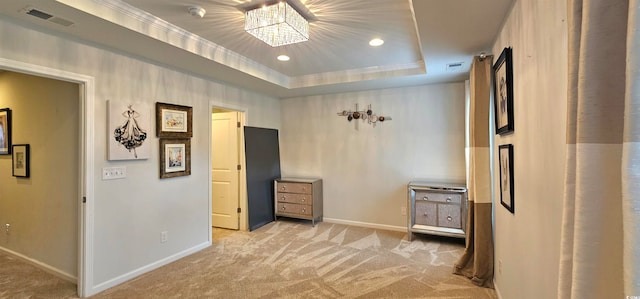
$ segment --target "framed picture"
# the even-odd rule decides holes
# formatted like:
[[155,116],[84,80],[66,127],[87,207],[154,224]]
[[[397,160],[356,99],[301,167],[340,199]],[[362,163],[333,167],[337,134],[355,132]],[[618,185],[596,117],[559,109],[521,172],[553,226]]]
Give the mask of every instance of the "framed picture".
[[160,179],[182,176],[187,176],[191,174],[190,164],[190,139],[186,138],[181,139],[160,139]]
[[0,155],[6,155],[11,154],[11,111],[9,108],[0,109]]
[[17,144],[12,146],[12,175],[15,177],[23,177],[28,178],[30,175],[30,148],[29,144]]
[[514,213],[514,184],[513,169],[514,171],[513,162],[513,144],[507,144],[499,146],[500,186],[500,196],[501,204],[508,210],[512,213]]
[[151,151],[151,141],[147,139],[150,137],[152,128],[152,109],[150,104],[146,103],[132,103],[126,102],[108,101],[108,130],[107,134],[108,142],[108,160],[134,160],[149,159]]
[[177,138],[183,138],[192,137],[192,107],[156,102],[156,131],[157,137],[166,138],[166,137]]
[[513,89],[513,77],[512,54],[512,48],[505,48],[494,65],[493,64],[494,82],[494,95],[495,123],[496,133],[501,135],[514,131]]

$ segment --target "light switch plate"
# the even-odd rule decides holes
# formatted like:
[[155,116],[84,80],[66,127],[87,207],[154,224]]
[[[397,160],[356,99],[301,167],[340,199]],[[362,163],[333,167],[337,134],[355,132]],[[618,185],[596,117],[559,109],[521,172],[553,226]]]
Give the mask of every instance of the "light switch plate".
[[127,173],[126,168],[126,167],[122,166],[124,167],[106,167],[102,169],[102,180],[108,180],[121,179],[126,178]]

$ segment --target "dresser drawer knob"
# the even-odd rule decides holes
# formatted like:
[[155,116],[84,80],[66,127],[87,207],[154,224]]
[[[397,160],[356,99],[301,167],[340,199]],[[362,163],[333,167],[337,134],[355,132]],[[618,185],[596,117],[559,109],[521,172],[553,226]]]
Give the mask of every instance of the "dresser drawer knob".
[[305,201],[305,197],[302,197],[301,201],[304,202]]
[[423,200],[424,199],[425,200],[429,200],[428,196],[424,196]]
[[281,209],[281,210],[285,210],[286,208],[284,205]]
[[452,198],[451,197],[447,197],[446,201],[449,202],[451,202]]
[[447,219],[448,221],[452,221],[453,218],[451,216],[447,216]]
[[303,208],[302,211],[303,213],[306,212],[306,208]]
[[286,200],[286,196],[282,196],[281,198],[282,200]]
[[286,186],[282,186],[281,189],[281,190],[285,190],[286,188]]
[[428,213],[426,212],[425,211],[424,216],[428,216]]

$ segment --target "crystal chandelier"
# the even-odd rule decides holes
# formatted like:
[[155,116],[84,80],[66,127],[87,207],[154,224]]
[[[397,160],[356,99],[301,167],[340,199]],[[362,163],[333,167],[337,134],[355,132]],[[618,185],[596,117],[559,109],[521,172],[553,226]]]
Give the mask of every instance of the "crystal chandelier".
[[307,20],[287,2],[283,1],[277,3],[263,6],[245,12],[245,31],[273,47],[296,43],[309,40],[309,24]]

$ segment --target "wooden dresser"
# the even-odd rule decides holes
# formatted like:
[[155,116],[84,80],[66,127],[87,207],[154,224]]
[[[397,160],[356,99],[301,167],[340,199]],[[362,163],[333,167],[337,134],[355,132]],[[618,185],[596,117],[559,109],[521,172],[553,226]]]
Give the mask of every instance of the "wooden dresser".
[[424,182],[410,182],[408,186],[408,240],[411,241],[414,233],[420,233],[465,238],[465,234],[467,215],[467,191],[465,187],[457,185],[445,184],[439,184]]
[[314,227],[316,221],[322,221],[323,211],[323,194],[322,179],[316,178],[282,178],[274,181],[275,199],[275,210],[276,220],[278,216],[302,219],[311,220]]

